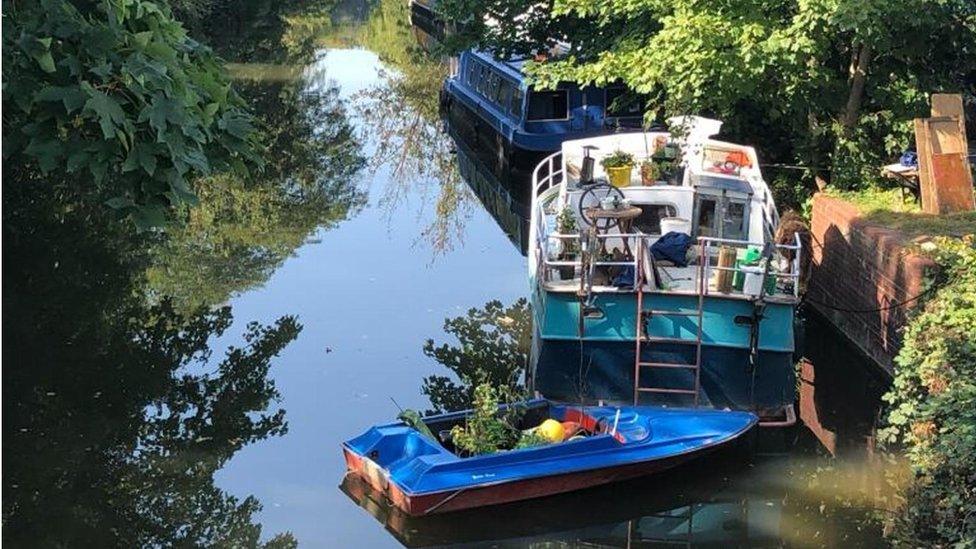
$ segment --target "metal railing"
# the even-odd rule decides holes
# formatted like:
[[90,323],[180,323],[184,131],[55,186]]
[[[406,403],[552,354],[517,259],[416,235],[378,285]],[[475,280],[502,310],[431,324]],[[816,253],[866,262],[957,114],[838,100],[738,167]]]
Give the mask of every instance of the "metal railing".
[[[734,266],[730,267],[715,266],[711,265],[712,252],[717,250],[726,245],[745,248],[753,247],[762,249],[764,244],[742,240],[718,238],[716,237],[698,237],[700,247],[699,264],[703,267],[701,275],[707,282],[710,278],[712,270],[721,271],[742,272],[741,267]],[[777,244],[772,246],[786,258],[789,254],[781,252],[788,251],[794,252],[789,271],[782,271],[770,269],[765,269],[760,282],[762,288],[765,288],[767,276],[771,276],[778,280],[783,279],[792,280],[792,293],[793,297],[799,298],[800,263],[802,251],[802,246],[799,234],[795,234],[793,245]],[[701,285],[705,295],[709,295],[710,291],[709,284],[705,283]],[[771,261],[771,257],[766,260]]]
[[[541,283],[551,282],[552,270],[562,267],[582,268],[584,263],[581,257],[583,238],[580,234],[550,233],[546,230],[545,223],[539,223],[538,228],[536,246],[537,276]],[[711,259],[721,247],[731,245],[735,247],[762,247],[762,244],[743,240],[726,239],[710,237],[698,237],[698,264],[695,270],[694,293],[702,293],[706,295],[728,293],[745,293],[740,291],[726,292],[711,289],[709,282],[713,271],[742,272],[741,266],[724,267],[712,264]],[[646,253],[651,253],[646,241],[659,238],[659,235],[639,233],[608,233],[594,235],[596,239],[604,241],[617,239],[627,242],[633,259],[625,261],[602,260],[596,259],[587,263],[596,267],[615,267],[632,266],[636,274],[640,269]],[[787,293],[795,298],[799,297],[799,267],[803,248],[797,235],[793,245],[778,244],[773,247],[780,252],[789,251],[794,252],[789,271],[773,269],[764,270],[761,276],[760,287],[765,288],[767,277],[774,277],[777,281],[785,279],[792,282],[791,292]],[[576,242],[578,247],[577,258],[571,260],[551,259],[549,251],[550,242],[555,240],[569,242]],[[575,271],[573,280],[577,279]]]
[[[551,193],[547,196],[542,195],[563,181],[562,152],[556,152],[544,158],[534,169],[532,176],[532,189],[531,222],[533,226],[534,248],[537,283],[549,282],[552,270],[561,267],[583,267],[582,256],[572,260],[550,259],[549,243],[552,239],[567,242],[577,241],[578,249],[582,249],[583,238],[581,234],[550,233],[546,222],[548,205],[560,198],[558,193]],[[741,267],[723,267],[711,264],[711,259],[722,246],[764,248],[764,243],[713,237],[698,237],[697,244],[699,248],[699,268],[695,270],[695,293],[709,294],[713,292],[709,287],[708,281],[713,270],[741,272]],[[606,233],[595,235],[597,239],[605,240],[619,239],[626,242],[634,259],[627,261],[615,261],[593,260],[587,264],[598,267],[633,266],[636,273],[645,254],[650,252],[650,246],[646,245],[646,240],[659,238],[659,235],[640,233]],[[772,269],[764,270],[761,283],[764,289],[767,276],[792,280],[792,296],[798,299],[802,248],[798,233],[792,245],[775,243],[774,247],[784,258],[793,255],[790,267],[787,271]],[[764,212],[774,224],[780,216],[770,201],[764,201]]]
[[[534,169],[532,177],[533,187],[533,204],[535,201],[536,197],[549,188],[555,183],[561,183],[563,174],[562,165],[562,154],[560,150],[543,159]],[[543,169],[545,169],[545,175],[541,174]]]

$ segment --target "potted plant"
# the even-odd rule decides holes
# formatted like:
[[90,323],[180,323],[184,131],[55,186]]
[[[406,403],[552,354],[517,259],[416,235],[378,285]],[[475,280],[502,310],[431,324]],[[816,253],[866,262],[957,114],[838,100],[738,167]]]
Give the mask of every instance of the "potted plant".
[[658,165],[659,171],[659,180],[666,184],[674,185],[678,185],[681,183],[680,179],[682,172],[677,161],[671,160],[661,161]]
[[642,185],[647,186],[654,185],[661,177],[661,170],[659,164],[649,159],[643,161],[640,166],[640,172]]
[[620,150],[616,150],[611,154],[605,157],[601,161],[601,165],[606,172],[609,180],[611,184],[617,187],[624,187],[629,186],[631,173],[633,169],[634,159],[632,154]]
[[[578,225],[572,207],[566,205],[557,216],[557,232],[564,235],[574,234],[578,234]],[[557,258],[560,261],[572,261],[576,260],[579,250],[579,242],[575,239],[560,239],[561,250]],[[559,266],[558,270],[561,280],[569,280],[575,277],[575,266]]]

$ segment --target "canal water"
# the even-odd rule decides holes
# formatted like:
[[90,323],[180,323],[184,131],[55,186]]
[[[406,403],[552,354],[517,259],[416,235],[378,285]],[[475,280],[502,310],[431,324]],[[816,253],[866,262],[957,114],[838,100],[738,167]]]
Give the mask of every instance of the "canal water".
[[[4,540],[13,545],[253,545],[347,547],[466,545],[487,547],[776,546],[881,546],[884,469],[868,449],[885,381],[815,317],[806,319],[806,355],[816,366],[817,435],[804,427],[762,434],[756,455],[723,455],[649,479],[479,511],[409,520],[344,475],[339,443],[375,423],[391,421],[402,407],[426,410],[462,395],[456,375],[526,358],[526,227],[527,181],[485,145],[491,141],[462,119],[445,127],[437,114],[437,91],[445,66],[423,54],[403,1],[345,2],[327,15],[302,13],[230,38],[222,50],[246,97],[261,111],[274,138],[265,185],[255,189],[219,179],[186,224],[163,235],[135,236],[58,207],[61,197],[5,196],[4,207]],[[241,47],[251,32],[263,33],[260,48]],[[823,441],[840,456],[830,459]]]

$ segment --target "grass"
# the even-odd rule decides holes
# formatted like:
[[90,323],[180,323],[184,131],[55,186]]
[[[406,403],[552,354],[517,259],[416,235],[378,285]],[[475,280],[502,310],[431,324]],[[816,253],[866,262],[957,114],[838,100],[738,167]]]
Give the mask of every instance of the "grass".
[[899,189],[887,189],[869,188],[856,191],[842,191],[830,189],[826,191],[828,195],[843,199],[855,205],[869,222],[898,230],[910,238],[944,236],[960,238],[968,234],[976,234],[976,212],[962,212],[941,215],[922,213],[920,207],[909,194],[905,199]]

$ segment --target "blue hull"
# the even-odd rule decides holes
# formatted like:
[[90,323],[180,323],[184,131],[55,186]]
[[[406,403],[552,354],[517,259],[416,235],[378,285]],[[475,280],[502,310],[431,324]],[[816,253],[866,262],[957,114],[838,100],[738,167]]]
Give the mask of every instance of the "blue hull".
[[[595,402],[599,400],[610,402],[632,402],[634,383],[634,343],[622,341],[585,341],[581,350],[580,341],[561,340],[543,340],[537,353],[533,382],[534,389],[548,398],[569,402]],[[749,349],[705,345],[702,350],[700,403],[704,406],[759,411],[771,417],[776,416],[795,400],[796,382],[792,352],[760,351],[755,376],[749,365]],[[691,371],[674,369],[643,369],[641,386],[681,389],[694,388],[694,376]],[[653,349],[643,348],[642,361],[665,363],[694,363],[695,346],[680,344],[658,344]],[[662,395],[646,394],[641,396],[641,403],[675,406],[693,406],[692,395],[672,394]]]
[[[605,314],[600,319],[585,319],[583,339],[579,337],[579,299],[572,293],[537,291],[533,294],[535,337],[534,362],[531,374],[531,387],[549,399],[573,402],[633,402],[636,324],[636,295],[628,292],[596,294],[595,304]],[[750,367],[750,336],[753,305],[748,301],[709,295],[704,303],[700,402],[705,406],[760,411],[765,416],[775,417],[795,401],[796,389],[794,362],[794,327],[795,305],[788,303],[768,303],[759,326],[759,347],[757,368]],[[648,323],[648,335],[688,342],[643,344],[641,361],[646,362],[693,364],[695,360],[695,343],[698,327],[695,317],[653,316]],[[689,370],[646,368],[641,375],[641,387],[689,389],[694,387],[694,373]],[[644,309],[693,311],[697,306],[697,296],[674,294],[646,294]],[[677,394],[658,395],[644,394],[640,403],[679,406],[693,406],[692,396]]]
[[[394,504],[413,515],[489,505],[569,491],[652,473],[678,464],[735,440],[757,424],[757,416],[747,412],[636,407],[622,407],[617,430],[611,433],[618,407],[571,407],[539,400],[528,403],[529,413],[536,420],[544,418],[578,422],[597,434],[578,440],[481,456],[462,458],[401,422],[374,427],[343,445],[348,468],[365,479],[373,487],[384,492]],[[447,426],[463,423],[467,411],[426,418],[426,422],[436,434]]]

